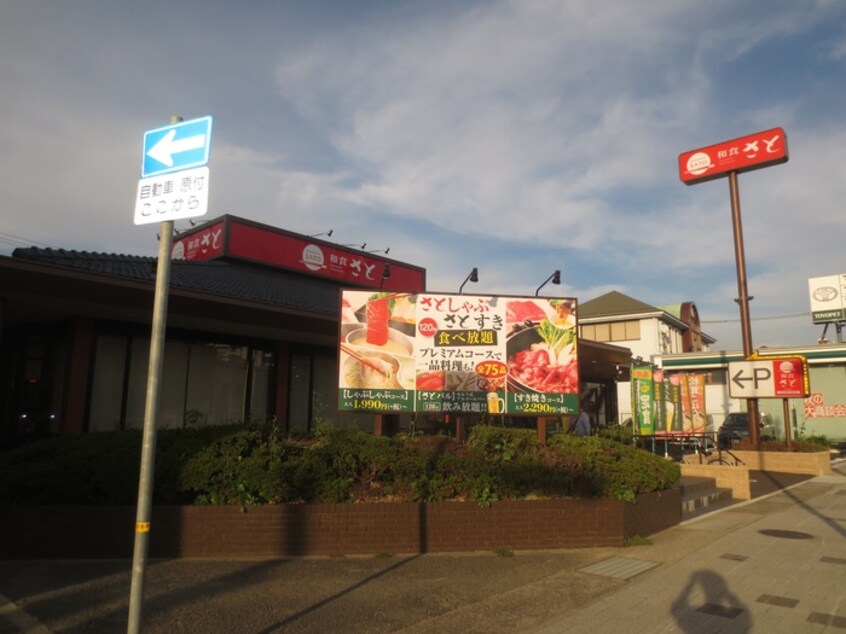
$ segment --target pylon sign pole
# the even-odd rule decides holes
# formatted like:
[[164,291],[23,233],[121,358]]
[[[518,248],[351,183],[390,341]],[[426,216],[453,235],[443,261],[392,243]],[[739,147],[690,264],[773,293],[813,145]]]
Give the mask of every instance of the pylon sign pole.
[[[738,180],[739,173],[786,162],[788,158],[786,134],[782,128],[775,128],[680,154],[678,159],[680,179],[687,185],[703,182],[728,175],[737,276],[738,294],[736,300],[740,309],[741,330],[744,356],[749,359],[754,353],[752,341],[749,302],[752,298],[748,295]],[[759,422],[758,400],[750,397],[747,401],[747,409],[750,441],[755,448],[759,446]]]

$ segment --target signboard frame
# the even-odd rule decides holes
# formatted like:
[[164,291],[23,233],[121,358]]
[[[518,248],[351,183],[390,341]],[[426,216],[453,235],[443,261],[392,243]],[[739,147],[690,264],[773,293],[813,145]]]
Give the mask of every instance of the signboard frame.
[[383,414],[407,413],[450,414],[466,413],[527,416],[575,415],[579,407],[577,299],[569,298],[432,293],[376,292],[358,289],[341,290],[338,375],[338,409],[342,411],[370,411]]
[[745,360],[728,362],[728,370],[729,393],[732,398],[805,398],[811,394],[808,365],[805,357],[801,355],[766,356],[754,355]]
[[690,185],[722,177],[730,172],[741,173],[787,162],[789,158],[787,144],[787,138],[783,128],[777,127],[705,147],[684,152],[679,155],[678,162],[680,178],[686,185]]
[[213,117],[208,115],[203,117],[178,122],[145,131],[143,141],[141,177],[144,178],[171,173],[207,165],[209,160],[213,123]]
[[811,278],[808,281],[810,306],[813,324],[839,323],[846,320],[846,273]]

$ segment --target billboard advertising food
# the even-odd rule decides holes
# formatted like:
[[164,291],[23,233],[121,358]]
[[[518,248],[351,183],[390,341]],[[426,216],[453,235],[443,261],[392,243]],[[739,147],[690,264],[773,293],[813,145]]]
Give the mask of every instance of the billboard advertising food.
[[579,384],[576,329],[577,307],[576,299],[382,292],[342,290],[341,315],[339,351],[339,410],[384,412],[475,413],[519,415],[560,415],[577,413]]

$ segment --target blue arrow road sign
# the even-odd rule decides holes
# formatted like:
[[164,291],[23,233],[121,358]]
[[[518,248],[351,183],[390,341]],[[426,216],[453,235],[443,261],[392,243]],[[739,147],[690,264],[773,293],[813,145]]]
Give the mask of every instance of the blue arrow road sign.
[[212,116],[205,117],[177,123],[147,131],[144,135],[141,178],[203,166],[208,163],[212,129]]

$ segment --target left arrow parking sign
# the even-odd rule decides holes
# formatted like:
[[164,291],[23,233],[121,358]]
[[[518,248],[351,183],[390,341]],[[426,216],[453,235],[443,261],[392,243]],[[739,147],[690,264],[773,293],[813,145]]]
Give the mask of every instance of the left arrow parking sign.
[[176,123],[147,131],[144,135],[141,178],[144,178],[203,166],[208,164],[212,130],[212,116],[200,118]]

